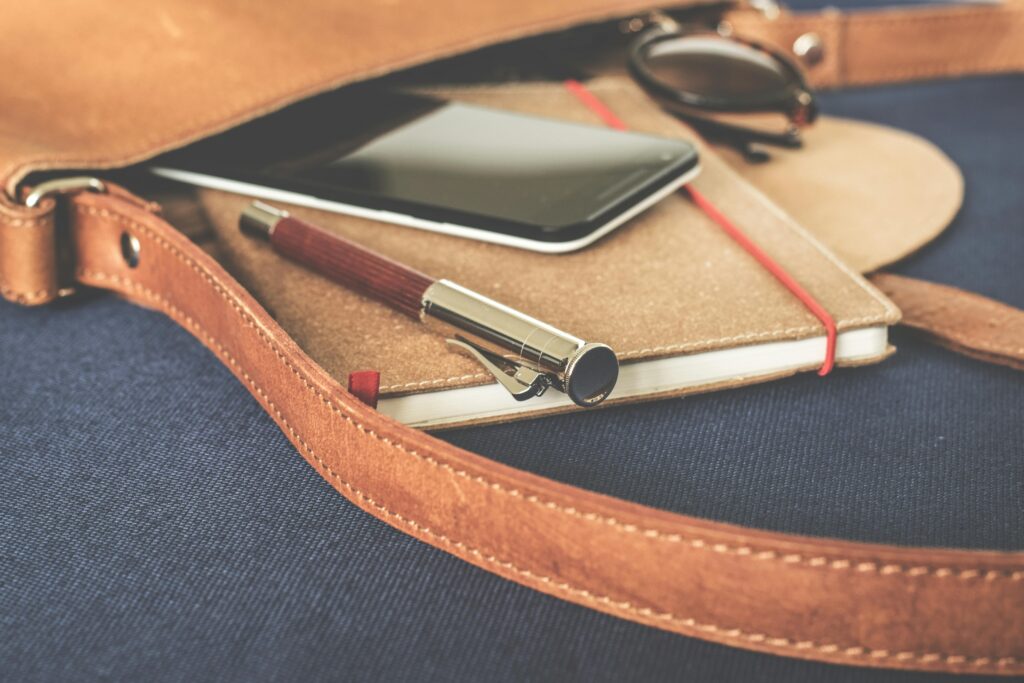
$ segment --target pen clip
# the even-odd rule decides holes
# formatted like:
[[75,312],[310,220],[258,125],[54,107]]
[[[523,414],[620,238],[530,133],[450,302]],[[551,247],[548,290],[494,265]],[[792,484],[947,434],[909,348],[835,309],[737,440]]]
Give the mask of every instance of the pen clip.
[[518,402],[543,394],[552,383],[547,375],[490,352],[460,337],[446,339],[447,343],[457,347],[471,356],[487,369],[497,380]]

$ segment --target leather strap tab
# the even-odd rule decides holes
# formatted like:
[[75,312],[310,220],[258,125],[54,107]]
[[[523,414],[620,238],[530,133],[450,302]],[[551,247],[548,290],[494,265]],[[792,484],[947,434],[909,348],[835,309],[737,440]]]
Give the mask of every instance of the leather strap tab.
[[376,408],[379,400],[380,382],[380,373],[377,371],[357,371],[349,374],[348,379],[348,391],[371,408]]
[[32,209],[10,203],[0,196],[0,295],[9,300],[24,305],[40,305],[51,301],[58,297],[58,273],[54,210],[55,204],[53,200],[45,200],[39,207]]
[[[586,491],[496,463],[394,422],[364,405],[303,353],[267,313],[218,263],[153,213],[116,195],[82,195],[72,198],[71,219],[80,281],[164,312],[203,342],[253,394],[313,468],[353,503],[400,530],[483,569],[559,598],[647,625],[732,646],[793,657],[853,665],[955,672],[1024,674],[1024,553],[910,548],[797,536],[729,525],[671,513]],[[125,262],[120,245],[124,232],[139,240],[138,264]]]
[[[960,5],[843,12],[831,9],[816,13],[783,13],[771,20],[754,9],[735,10],[725,16],[737,35],[766,42],[789,54],[804,67],[813,86],[821,88],[884,83],[934,78],[1024,71],[1024,1],[1005,0],[995,3],[983,2]],[[821,40],[818,60],[799,57],[795,48],[802,35]],[[806,48],[809,38],[805,38],[800,46]]]
[[880,273],[871,277],[872,282],[896,303],[903,312],[902,324],[924,333],[937,343],[954,351],[986,362],[1004,365],[1019,370],[1024,370],[1024,311],[976,294],[952,287],[886,273]]

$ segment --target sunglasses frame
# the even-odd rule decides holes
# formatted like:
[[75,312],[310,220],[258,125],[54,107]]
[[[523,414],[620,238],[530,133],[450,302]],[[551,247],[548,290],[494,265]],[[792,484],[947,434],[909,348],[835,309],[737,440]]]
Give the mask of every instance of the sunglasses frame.
[[[801,146],[801,138],[798,129],[813,122],[818,115],[818,108],[813,94],[799,68],[786,55],[761,43],[732,36],[726,36],[707,28],[683,26],[671,19],[653,18],[650,27],[640,33],[630,46],[627,63],[631,75],[650,95],[664,104],[670,111],[716,137],[745,148],[752,143],[763,143],[792,148]],[[777,93],[758,97],[717,97],[681,90],[668,85],[654,74],[648,65],[651,49],[657,45],[698,36],[711,37],[743,45],[771,58],[788,78],[789,83]],[[751,113],[756,112],[783,114],[790,122],[789,129],[781,133],[771,133],[720,121],[705,115],[724,113]]]

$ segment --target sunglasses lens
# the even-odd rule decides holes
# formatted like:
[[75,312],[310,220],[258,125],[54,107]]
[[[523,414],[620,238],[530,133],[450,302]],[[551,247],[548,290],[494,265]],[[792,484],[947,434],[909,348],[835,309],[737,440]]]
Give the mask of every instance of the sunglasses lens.
[[662,84],[675,90],[700,96],[745,101],[755,101],[780,97],[793,85],[793,76],[785,66],[768,54],[745,44],[710,34],[680,37],[656,42],[647,48],[644,60],[649,71]]

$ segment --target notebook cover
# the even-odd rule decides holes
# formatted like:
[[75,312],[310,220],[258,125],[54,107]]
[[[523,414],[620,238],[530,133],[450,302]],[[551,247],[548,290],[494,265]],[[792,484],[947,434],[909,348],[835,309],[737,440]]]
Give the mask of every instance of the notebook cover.
[[[293,213],[438,277],[448,278],[586,339],[610,344],[624,362],[766,342],[822,336],[824,328],[811,313],[681,193],[676,193],[583,251],[562,255],[546,255],[293,206]],[[342,380],[352,370],[379,370],[382,378],[381,397],[483,384],[492,381],[472,360],[448,350],[442,337],[377,303],[338,286],[274,254],[266,244],[240,235],[236,218],[249,199],[206,189],[199,195],[221,240],[226,264],[316,361]],[[702,145],[702,172],[694,185],[788,271],[832,314],[840,331],[895,323],[900,314],[892,303]],[[432,94],[499,108],[601,125],[596,115],[559,84],[504,84],[496,86],[435,90]],[[692,140],[688,129],[662,111],[626,79],[601,79],[588,87],[634,130]],[[722,386],[759,381],[764,377],[715,385]],[[677,393],[705,391],[711,387],[694,387]]]

